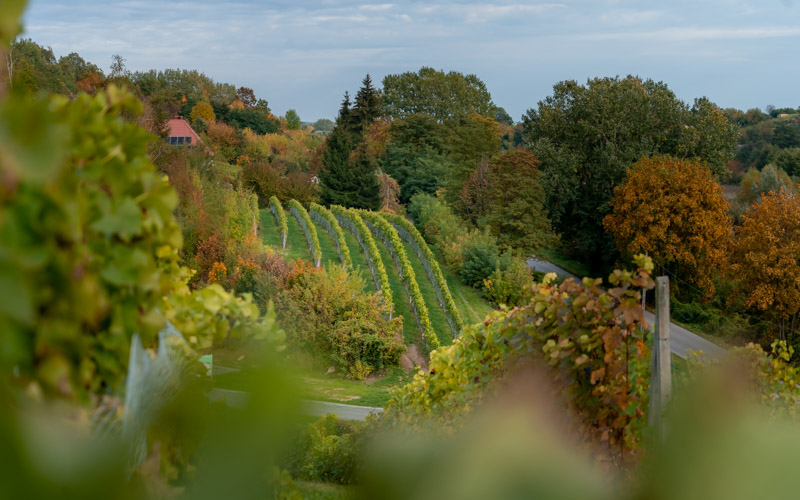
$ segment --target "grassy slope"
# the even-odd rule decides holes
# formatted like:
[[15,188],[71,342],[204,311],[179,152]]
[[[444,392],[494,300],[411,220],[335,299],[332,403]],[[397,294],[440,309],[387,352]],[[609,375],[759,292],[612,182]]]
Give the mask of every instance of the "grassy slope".
[[[301,259],[311,261],[311,254],[301,228],[292,214],[286,211],[288,231],[287,244],[286,248],[283,252],[287,260]],[[280,234],[275,218],[269,210],[261,210],[261,236],[264,243],[280,251],[281,247]],[[323,249],[323,258],[326,257]]]

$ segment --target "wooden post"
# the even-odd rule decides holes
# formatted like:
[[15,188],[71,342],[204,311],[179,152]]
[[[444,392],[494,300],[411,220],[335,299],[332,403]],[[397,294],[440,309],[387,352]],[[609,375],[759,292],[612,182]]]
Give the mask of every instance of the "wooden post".
[[661,432],[661,418],[663,411],[670,399],[672,391],[671,368],[670,335],[669,277],[664,276],[656,277],[656,322],[654,332],[652,359],[652,367],[650,391],[649,424],[657,428],[659,435]]

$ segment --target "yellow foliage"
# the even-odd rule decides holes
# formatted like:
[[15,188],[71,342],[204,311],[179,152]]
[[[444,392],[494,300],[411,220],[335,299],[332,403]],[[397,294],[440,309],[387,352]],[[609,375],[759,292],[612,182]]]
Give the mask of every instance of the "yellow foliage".
[[784,326],[781,321],[796,315],[800,308],[800,199],[784,188],[778,192],[769,192],[743,216],[743,223],[736,231],[732,255],[732,268],[746,294],[746,306],[763,311],[772,310],[778,318],[782,337],[784,333]]
[[711,293],[715,290],[710,277],[710,270],[724,265],[731,232],[731,221],[727,214],[729,206],[722,193],[722,188],[714,179],[710,170],[696,162],[668,157],[641,158],[629,171],[626,180],[615,189],[612,204],[613,212],[605,217],[604,226],[614,237],[620,251],[624,254],[648,253],[655,261],[675,270],[681,278]]

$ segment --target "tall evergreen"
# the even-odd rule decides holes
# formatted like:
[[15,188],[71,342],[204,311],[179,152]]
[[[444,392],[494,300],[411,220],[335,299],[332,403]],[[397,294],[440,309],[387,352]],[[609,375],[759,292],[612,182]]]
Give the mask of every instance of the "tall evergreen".
[[368,73],[362,81],[362,86],[356,94],[355,104],[351,112],[353,116],[353,123],[359,133],[361,133],[378,118],[382,115],[381,102],[379,92],[372,84],[371,78]]
[[[357,95],[355,107],[351,107],[350,94],[346,92],[333,130],[327,138],[320,175],[321,196],[323,203],[375,210],[380,207],[380,184],[376,174],[377,166],[367,154],[357,151],[355,155],[351,155],[353,148],[361,142],[364,129],[374,120],[375,113],[380,113],[376,92],[368,75],[364,80],[364,85]],[[365,121],[369,117],[369,122],[362,122],[362,116]]]
[[353,182],[349,161],[351,150],[349,135],[338,119],[337,124],[327,138],[325,148],[323,152],[322,168],[320,172],[321,201],[327,205],[334,205],[351,206],[350,200]]

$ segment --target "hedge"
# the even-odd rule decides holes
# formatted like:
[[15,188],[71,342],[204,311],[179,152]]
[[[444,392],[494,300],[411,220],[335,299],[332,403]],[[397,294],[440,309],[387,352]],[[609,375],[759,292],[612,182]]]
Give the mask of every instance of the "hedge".
[[322,206],[312,202],[310,205],[309,215],[326,229],[336,244],[337,250],[344,269],[349,272],[352,270],[353,266],[350,254],[349,249],[346,243],[343,231],[335,216],[329,210]]
[[363,210],[357,211],[368,223],[370,229],[384,241],[394,260],[408,294],[411,306],[424,340],[429,351],[436,349],[440,344],[429,318],[429,314],[417,282],[416,277],[396,229],[386,220],[376,213]]
[[458,337],[463,326],[463,322],[460,313],[455,304],[446,281],[440,269],[437,259],[416,227],[409,221],[401,216],[381,212],[381,215],[396,228],[400,237],[408,242],[420,259],[434,288],[440,303],[446,313],[448,321],[455,336]]
[[297,220],[303,231],[313,259],[315,267],[320,267],[322,255],[320,246],[316,230],[306,209],[295,199],[289,200],[290,211]]
[[361,246],[377,288],[382,294],[384,299],[390,310],[389,317],[392,318],[394,307],[393,297],[385,267],[375,242],[370,232],[359,215],[340,206],[334,205],[329,210],[333,213],[340,225],[346,227],[356,238]]
[[288,226],[286,216],[281,203],[276,196],[271,196],[269,200],[269,206],[272,213],[275,218],[282,237],[282,248],[285,249],[288,235]]

